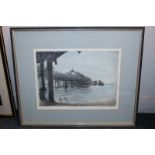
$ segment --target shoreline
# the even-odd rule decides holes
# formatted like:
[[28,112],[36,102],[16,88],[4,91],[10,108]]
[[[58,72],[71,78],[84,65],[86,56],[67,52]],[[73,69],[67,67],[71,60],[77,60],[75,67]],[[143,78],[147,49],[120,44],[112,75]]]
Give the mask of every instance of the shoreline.
[[56,102],[52,103],[46,102],[41,102],[40,101],[39,106],[43,107],[43,106],[47,107],[48,106],[115,106],[116,104],[116,100],[109,100],[109,101],[95,102],[81,103],[70,103]]

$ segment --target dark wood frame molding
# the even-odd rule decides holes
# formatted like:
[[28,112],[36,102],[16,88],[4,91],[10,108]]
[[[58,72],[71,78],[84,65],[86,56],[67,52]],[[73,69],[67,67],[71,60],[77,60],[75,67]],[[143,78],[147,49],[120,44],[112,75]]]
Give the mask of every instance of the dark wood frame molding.
[[8,92],[9,94],[9,98],[11,105],[12,115],[0,115],[0,116],[4,117],[2,116],[7,117],[5,116],[10,117],[15,116],[16,112],[15,108],[15,104],[14,100],[13,91],[11,83],[11,81],[9,73],[9,69],[7,59],[5,45],[3,36],[2,27],[0,27],[0,47],[1,49],[2,59],[4,70],[6,80]]

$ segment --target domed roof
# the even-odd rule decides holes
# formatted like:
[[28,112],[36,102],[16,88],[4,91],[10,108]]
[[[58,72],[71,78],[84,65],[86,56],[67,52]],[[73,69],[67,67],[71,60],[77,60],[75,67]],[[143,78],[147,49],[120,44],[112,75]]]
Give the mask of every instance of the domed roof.
[[90,78],[85,76],[79,72],[74,71],[72,67],[72,70],[69,72],[65,73],[66,76],[70,79],[75,80],[79,80],[90,81],[91,79]]

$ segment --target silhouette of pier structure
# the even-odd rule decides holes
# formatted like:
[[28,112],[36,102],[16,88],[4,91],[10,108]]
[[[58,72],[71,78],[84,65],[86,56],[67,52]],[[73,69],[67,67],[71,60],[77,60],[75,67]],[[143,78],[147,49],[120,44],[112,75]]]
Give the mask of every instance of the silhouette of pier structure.
[[56,89],[63,88],[65,89],[63,90],[67,91],[68,88],[72,88],[73,90],[73,88],[82,87],[87,87],[91,85],[92,85],[92,80],[88,77],[87,77],[80,73],[75,71],[72,69],[71,71],[64,74],[56,72],[54,74],[54,86]]

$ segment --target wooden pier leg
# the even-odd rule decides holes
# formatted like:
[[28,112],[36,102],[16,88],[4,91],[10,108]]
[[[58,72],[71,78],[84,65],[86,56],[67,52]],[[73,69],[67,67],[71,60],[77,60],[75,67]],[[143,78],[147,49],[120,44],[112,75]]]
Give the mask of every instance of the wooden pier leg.
[[41,82],[40,95],[40,99],[43,100],[45,99],[45,85],[44,72],[44,60],[42,56],[40,58],[40,72]]
[[41,79],[41,83],[42,87],[41,87],[44,91],[45,89],[45,85],[44,72],[44,61],[42,57],[41,56],[40,69]]
[[48,93],[49,98],[49,102],[54,103],[55,103],[54,98],[54,93],[53,80],[53,65],[52,60],[48,59],[47,58],[47,63],[48,77],[48,81],[49,93],[48,91],[49,95]]

